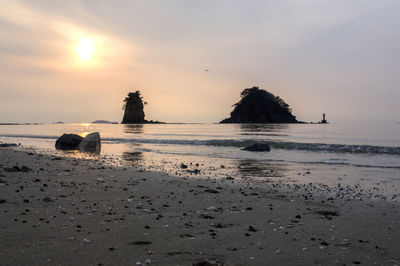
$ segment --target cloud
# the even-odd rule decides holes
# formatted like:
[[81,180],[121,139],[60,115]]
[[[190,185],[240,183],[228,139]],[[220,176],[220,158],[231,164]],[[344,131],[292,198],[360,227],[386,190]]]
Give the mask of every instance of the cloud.
[[[151,0],[143,1],[52,1],[38,0],[14,1],[4,0],[0,12],[0,104],[7,99],[17,99],[15,92],[28,95],[33,91],[46,97],[31,98],[34,104],[44,102],[37,114],[38,120],[59,120],[52,104],[60,92],[69,91],[81,95],[74,103],[82,108],[91,108],[92,112],[64,111],[62,116],[92,120],[100,117],[119,121],[121,100],[128,91],[140,89],[148,102],[147,111],[150,120],[215,122],[228,115],[242,88],[258,85],[281,96],[291,105],[300,120],[314,120],[324,111],[341,121],[367,119],[372,116],[382,119],[393,120],[400,115],[396,104],[392,99],[400,97],[397,71],[400,60],[398,50],[400,20],[397,15],[400,5],[398,1],[330,1],[326,0],[258,1],[186,1],[182,0],[160,1]],[[76,58],[76,45],[85,36],[91,36],[96,46],[96,59],[85,65]],[[11,113],[13,119],[24,120],[24,113],[15,108]],[[65,111],[71,106],[66,101],[59,104]],[[212,70],[205,74],[204,68]],[[368,106],[377,106],[375,111]],[[378,107],[386,103],[386,108]]]

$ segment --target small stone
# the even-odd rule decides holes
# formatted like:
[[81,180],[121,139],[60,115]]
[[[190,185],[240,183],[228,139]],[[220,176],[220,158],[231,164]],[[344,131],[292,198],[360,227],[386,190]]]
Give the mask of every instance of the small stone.
[[324,246],[328,246],[329,245],[326,241],[322,241],[320,244]]
[[248,229],[248,231],[253,232],[257,232],[258,230],[251,226],[249,226]]
[[92,242],[90,240],[85,238],[84,240],[83,238],[83,243],[85,244],[89,244]]
[[44,202],[54,202],[54,200],[47,196],[41,200]]
[[131,242],[128,244],[133,245],[149,245],[153,243],[149,241],[133,241],[135,242]]

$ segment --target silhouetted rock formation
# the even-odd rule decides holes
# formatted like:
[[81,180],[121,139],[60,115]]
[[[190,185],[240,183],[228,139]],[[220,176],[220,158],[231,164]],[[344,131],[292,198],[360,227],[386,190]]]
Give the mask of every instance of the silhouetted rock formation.
[[154,121],[152,120],[148,121],[144,119],[145,116],[144,111],[144,105],[148,103],[147,102],[143,102],[141,97],[140,95],[140,91],[133,92],[135,93],[130,92],[126,98],[124,100],[124,107],[123,105],[124,113],[123,119],[121,123],[122,124],[152,123],[157,124],[163,123],[165,122]]
[[125,110],[122,122],[121,121],[122,124],[139,123],[145,123],[145,119],[144,118],[145,116],[144,111],[144,107],[143,103],[142,98],[140,95],[140,91],[137,91],[133,93],[132,92],[128,94],[124,101],[124,110]]
[[234,105],[234,109],[231,113],[229,118],[223,120],[219,123],[299,123],[296,119],[296,117],[291,114],[291,110],[284,100],[264,90],[261,90],[257,87],[251,87],[243,90],[241,94],[241,100]]

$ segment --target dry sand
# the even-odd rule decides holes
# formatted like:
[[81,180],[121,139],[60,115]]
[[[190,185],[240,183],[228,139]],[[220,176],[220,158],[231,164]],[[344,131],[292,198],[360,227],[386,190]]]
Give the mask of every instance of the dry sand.
[[369,265],[398,265],[400,261],[400,213],[399,203],[387,201],[355,200],[346,200],[339,198],[325,198],[311,189],[305,190],[295,186],[289,187],[277,184],[236,180],[221,180],[174,177],[162,173],[138,171],[134,168],[120,168],[107,166],[102,161],[88,160],[43,155],[16,148],[0,148],[0,265],[137,265],[141,263],[155,265],[348,265],[356,264]]

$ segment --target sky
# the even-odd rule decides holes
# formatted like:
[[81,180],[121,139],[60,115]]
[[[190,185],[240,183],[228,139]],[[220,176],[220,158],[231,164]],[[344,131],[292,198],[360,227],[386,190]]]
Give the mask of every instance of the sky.
[[[375,122],[396,123],[400,121],[399,101],[400,97],[400,0],[336,0],[273,0],[218,0],[189,1],[185,0],[105,1],[0,0],[0,122],[88,122],[101,119],[120,122],[123,115],[122,102],[128,92],[139,90],[147,103],[145,107],[146,119],[170,122],[195,122],[214,123],[228,117],[234,103],[239,100],[241,91],[246,88],[257,86],[283,98],[300,121],[319,121],[325,112],[330,122]],[[89,43],[90,59],[81,57],[77,48],[85,42]]]

